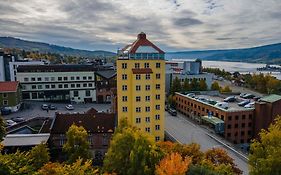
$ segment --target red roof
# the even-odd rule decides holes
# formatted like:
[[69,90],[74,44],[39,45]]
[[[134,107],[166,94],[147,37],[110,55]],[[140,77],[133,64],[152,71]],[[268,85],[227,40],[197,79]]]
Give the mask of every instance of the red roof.
[[[163,51],[147,39],[146,38],[146,34],[142,32],[139,35],[138,33],[138,37],[136,41],[132,44],[130,50],[129,48],[129,53],[135,53],[137,49],[141,46],[150,46],[152,47],[159,52],[159,53],[164,54],[164,51]],[[125,50],[131,45],[126,45],[128,46],[124,46],[126,47],[121,50]]]
[[6,82],[0,82],[0,92],[16,92],[17,90],[17,86],[18,88],[19,82],[17,81],[11,81],[13,82],[8,81]]

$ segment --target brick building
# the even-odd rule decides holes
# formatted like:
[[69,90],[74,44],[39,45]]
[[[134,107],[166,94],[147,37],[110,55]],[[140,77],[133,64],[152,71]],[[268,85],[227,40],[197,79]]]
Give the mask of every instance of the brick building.
[[95,73],[96,87],[96,98],[98,103],[110,103],[111,101],[112,93],[117,90],[116,89],[117,84],[116,79],[116,70],[100,70],[102,71],[98,71]]
[[211,116],[219,119],[224,121],[224,132],[222,133],[223,137],[235,144],[242,144],[249,143],[253,136],[254,113],[255,113],[253,108],[248,109],[239,106],[235,103],[229,103],[228,107],[224,108],[214,104],[214,102],[222,101],[223,99],[218,97],[212,96],[202,95],[196,96],[192,96],[176,93],[174,99],[176,103],[176,107],[178,111],[179,111],[188,117],[193,118],[202,123],[203,116]]

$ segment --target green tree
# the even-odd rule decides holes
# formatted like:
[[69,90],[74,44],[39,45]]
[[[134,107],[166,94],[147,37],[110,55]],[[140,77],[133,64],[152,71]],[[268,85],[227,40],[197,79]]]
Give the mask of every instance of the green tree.
[[34,146],[30,152],[30,157],[33,162],[33,167],[36,169],[38,169],[42,167],[45,163],[49,162],[50,159],[49,150],[46,144],[40,143],[42,144],[40,144],[35,147]]
[[190,87],[192,91],[198,91],[200,87],[199,86],[198,80],[195,78],[193,78],[190,84]]
[[176,92],[180,92],[182,90],[181,87],[181,82],[179,78],[177,76],[172,82],[171,89],[170,90],[170,94],[174,95],[175,93]]
[[5,124],[3,117],[0,115],[0,144],[2,142],[4,137],[6,133]]
[[69,162],[71,163],[75,162],[78,158],[81,158],[85,160],[91,158],[91,154],[89,150],[89,147],[90,145],[88,141],[88,135],[86,130],[81,126],[79,126],[79,127],[74,124],[72,124],[70,128],[68,130],[66,134],[67,140],[66,144],[63,145],[63,151],[67,153],[68,159]]
[[134,127],[128,126],[123,127],[123,129],[119,130],[114,135],[111,141],[108,151],[104,160],[104,170],[111,173],[114,172],[118,174],[129,175],[133,174],[137,175],[141,175],[145,174],[150,175],[154,174],[155,167],[158,163],[162,157],[161,152],[157,148],[153,139],[138,129]]
[[174,99],[173,100],[173,95],[169,95],[168,98],[168,103],[170,107],[175,108],[176,108],[176,103]]
[[203,165],[192,165],[189,167],[189,171],[188,169],[187,175],[219,175],[219,173],[214,170],[210,167]]
[[211,86],[211,90],[214,90],[219,91],[220,89],[220,87],[217,81],[214,81]]
[[223,88],[221,88],[221,93],[228,93],[232,92],[232,91],[228,85]]
[[208,87],[205,80],[201,79],[199,83],[199,90],[201,91],[205,91],[209,88]]
[[269,74],[267,77],[267,81],[266,86],[268,95],[269,94],[276,93],[280,93],[281,83],[281,81],[276,79],[277,78],[271,77]]
[[189,85],[189,80],[186,78],[185,77],[184,83],[182,87],[182,90],[186,92],[191,90],[190,83]]
[[280,175],[281,173],[281,158],[280,160],[281,154],[281,118],[279,115],[275,120],[273,125],[272,123],[268,129],[269,130],[263,130],[259,133],[260,139],[258,140],[254,140],[250,147],[249,163],[250,167],[250,174],[253,175],[262,175],[260,174],[269,175]]

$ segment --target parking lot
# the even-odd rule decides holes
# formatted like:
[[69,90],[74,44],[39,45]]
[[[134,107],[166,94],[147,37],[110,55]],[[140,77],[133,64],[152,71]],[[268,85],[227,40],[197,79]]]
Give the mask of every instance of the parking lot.
[[[94,108],[99,111],[105,111],[105,112],[110,110],[111,104],[98,104],[94,103],[82,104],[72,104],[74,108],[74,110],[68,110],[64,107],[69,103],[56,103],[40,102],[28,101],[24,101],[24,109],[22,109],[15,113],[12,113],[8,115],[3,115],[4,119],[9,119],[17,117],[21,117],[25,119],[27,119],[35,117],[54,117],[56,112],[66,113],[85,112],[91,108]],[[42,110],[41,107],[42,104],[47,104],[47,105],[51,104],[55,106],[56,106],[57,109],[55,110]]]

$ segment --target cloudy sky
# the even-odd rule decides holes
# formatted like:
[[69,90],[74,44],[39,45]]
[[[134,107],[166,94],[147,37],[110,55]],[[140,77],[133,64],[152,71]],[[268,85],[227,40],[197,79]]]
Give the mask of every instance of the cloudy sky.
[[101,49],[111,51],[115,51],[126,44],[133,42],[139,32],[143,31],[147,34],[149,39],[154,42],[166,51],[190,50],[213,49],[238,48],[249,47],[281,42],[281,0],[128,0],[14,0],[0,0],[0,36],[9,36],[18,37],[24,39],[44,42],[82,49],[95,50]]

